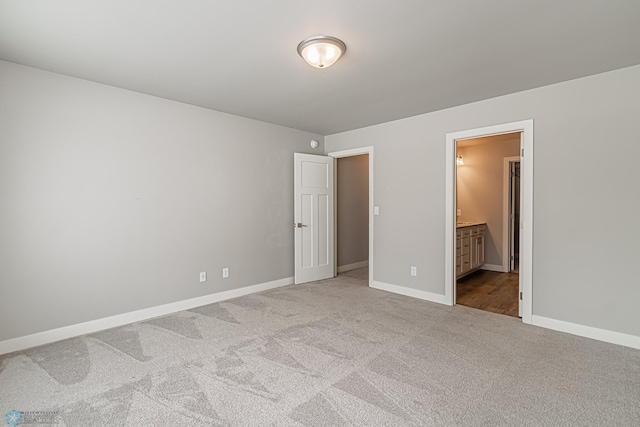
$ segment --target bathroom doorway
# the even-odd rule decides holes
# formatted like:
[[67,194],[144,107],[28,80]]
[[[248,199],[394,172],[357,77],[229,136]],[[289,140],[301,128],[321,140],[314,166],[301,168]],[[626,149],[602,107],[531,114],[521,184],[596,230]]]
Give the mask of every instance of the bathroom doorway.
[[456,300],[458,304],[514,317],[520,317],[519,296],[519,268],[520,160],[521,132],[504,134],[464,140],[456,142],[457,157],[456,166]]
[[[518,295],[519,303],[519,313],[523,323],[532,324],[532,312],[533,230],[533,172],[534,156],[533,119],[521,120],[523,121],[512,122],[465,130],[446,133],[445,196],[445,301],[451,305],[456,305],[456,253],[457,231],[456,227],[457,195],[457,169],[456,165],[457,149],[457,143],[467,140],[512,133],[520,133],[520,169],[521,173],[520,188],[519,265],[518,269],[519,287]],[[485,259],[485,269],[490,260]],[[470,159],[462,159],[466,164]]]

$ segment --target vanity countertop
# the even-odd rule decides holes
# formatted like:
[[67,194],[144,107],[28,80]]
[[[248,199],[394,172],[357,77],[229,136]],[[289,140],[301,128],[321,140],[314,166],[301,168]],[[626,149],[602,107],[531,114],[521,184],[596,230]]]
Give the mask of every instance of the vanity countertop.
[[486,222],[480,221],[468,221],[464,222],[457,222],[456,224],[456,228],[472,227],[473,226],[482,225],[486,224]]

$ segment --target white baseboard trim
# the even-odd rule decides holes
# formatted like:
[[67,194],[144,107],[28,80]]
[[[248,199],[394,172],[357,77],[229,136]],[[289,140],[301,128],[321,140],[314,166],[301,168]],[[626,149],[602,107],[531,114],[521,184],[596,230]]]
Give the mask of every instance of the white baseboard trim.
[[481,270],[485,270],[499,272],[509,272],[505,270],[502,265],[488,264],[484,264],[481,268]]
[[446,300],[445,295],[432,293],[427,291],[424,291],[386,283],[374,281],[371,287],[377,289],[389,292],[407,296],[424,300],[442,304],[449,305],[449,304]]
[[607,330],[581,325],[540,316],[532,315],[532,322],[533,325],[588,338],[633,348],[640,349],[640,336],[636,336]]
[[339,273],[345,272],[361,268],[368,267],[369,263],[368,260],[367,260],[359,262],[345,265],[341,266],[338,266],[337,271]]
[[0,342],[0,355],[22,350],[62,340],[92,333],[141,321],[222,301],[272,289],[293,284],[294,277],[287,278],[207,295],[126,313],[37,333],[7,340]]

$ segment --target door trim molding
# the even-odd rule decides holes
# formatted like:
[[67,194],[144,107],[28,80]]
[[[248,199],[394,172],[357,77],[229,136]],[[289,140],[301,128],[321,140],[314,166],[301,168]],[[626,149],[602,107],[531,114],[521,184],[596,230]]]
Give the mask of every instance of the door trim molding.
[[532,255],[533,245],[532,239],[533,221],[533,119],[449,133],[446,134],[445,197],[445,300],[448,305],[455,305],[455,253],[456,171],[457,141],[467,139],[519,132],[523,132],[521,147],[525,155],[521,157],[522,191],[521,197],[523,204],[521,215],[520,256],[520,272],[522,283],[523,298],[521,302],[523,309],[522,322],[532,324],[532,269],[533,259]]
[[502,272],[510,272],[510,245],[509,224],[510,220],[509,216],[510,186],[510,172],[509,168],[510,162],[516,162],[521,160],[519,156],[515,156],[511,157],[504,157],[503,176],[503,245],[502,243],[503,251]]
[[[358,148],[338,151],[328,153],[327,155],[336,159],[341,158],[354,156],[368,154],[369,190],[369,239],[368,280],[368,286],[372,287],[374,280],[373,272],[374,260],[374,214],[373,216],[374,206],[374,146],[367,146]],[[337,245],[337,222],[334,230],[334,245]],[[338,191],[334,191],[334,209],[338,208],[335,200]],[[334,174],[337,174],[337,165],[334,169]],[[334,186],[337,185],[337,179],[334,178]],[[337,248],[333,255],[337,254]],[[337,214],[335,217],[337,221]]]

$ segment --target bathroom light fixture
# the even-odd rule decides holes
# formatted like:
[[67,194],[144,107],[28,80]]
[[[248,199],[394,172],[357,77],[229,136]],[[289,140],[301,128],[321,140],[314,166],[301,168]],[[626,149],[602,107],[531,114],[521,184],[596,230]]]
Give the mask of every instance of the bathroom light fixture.
[[336,38],[328,36],[314,36],[304,40],[298,45],[297,50],[301,57],[310,65],[316,68],[327,68],[334,64],[346,51],[346,45],[340,40]]
[[458,166],[459,165],[464,165],[464,163],[463,159],[461,155],[458,155],[456,161]]

